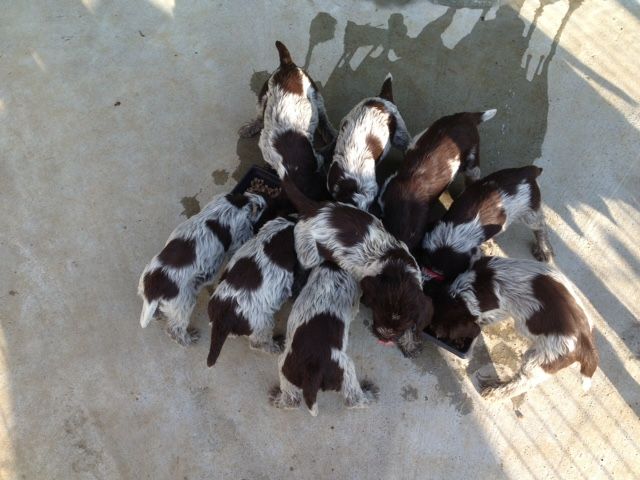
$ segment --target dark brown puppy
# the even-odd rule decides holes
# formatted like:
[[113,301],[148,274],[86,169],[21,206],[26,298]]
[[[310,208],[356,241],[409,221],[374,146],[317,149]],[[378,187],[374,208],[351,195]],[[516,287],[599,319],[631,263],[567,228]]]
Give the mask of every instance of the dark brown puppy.
[[378,198],[378,202],[384,224],[388,231],[406,244],[411,252],[419,246],[429,222],[430,205],[440,196],[453,180],[458,171],[462,170],[468,182],[480,178],[479,157],[479,135],[477,125],[495,116],[496,110],[489,110],[484,112],[468,113],[460,113],[443,117],[430,126],[427,130],[417,136],[407,150],[403,164],[398,171],[387,179]]

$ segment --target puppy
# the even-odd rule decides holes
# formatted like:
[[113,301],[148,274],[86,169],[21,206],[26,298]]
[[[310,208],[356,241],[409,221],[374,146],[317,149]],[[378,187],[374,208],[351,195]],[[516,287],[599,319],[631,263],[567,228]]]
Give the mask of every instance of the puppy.
[[164,316],[168,322],[167,333],[181,345],[187,345],[196,341],[199,337],[198,330],[188,327],[191,314],[196,302],[197,296],[201,289],[212,282],[227,252],[233,252],[253,235],[252,226],[259,218],[265,207],[265,200],[261,196],[253,194],[229,194],[218,196],[204,207],[201,211],[178,226],[171,234],[164,248],[145,268],[139,280],[138,292],[144,301],[139,323],[144,329],[155,316]]
[[335,137],[335,132],[327,117],[322,97],[310,77],[301,69],[294,64],[286,47],[281,42],[275,42],[280,56],[280,66],[268,81],[268,86],[263,100],[264,106],[264,124],[259,142],[259,146],[266,162],[273,167],[281,179],[287,171],[295,183],[313,199],[325,199],[329,197],[326,191],[324,174],[321,170],[324,161],[323,157],[315,152],[313,145],[315,131],[320,125],[330,141]]
[[326,143],[332,142],[336,136],[336,131],[327,116],[323,98],[316,85],[307,72],[295,65],[286,46],[277,40],[276,47],[279,51],[280,61],[280,66],[263,85],[259,91],[256,106],[257,115],[256,119],[244,125],[238,130],[238,134],[244,138],[252,137],[260,133],[264,126],[264,118],[267,105],[268,95],[271,88],[276,87],[291,94],[297,94],[300,98],[296,99],[300,103],[312,102],[311,108],[317,110],[317,123],[313,128],[312,135],[317,126]]
[[404,152],[411,140],[403,119],[393,101],[392,86],[392,77],[389,73],[384,82],[379,96],[363,100],[351,110],[341,122],[331,165],[328,172],[327,182],[328,190],[337,201],[351,204],[367,211],[378,191],[378,185],[376,179],[376,166],[387,154],[392,144]]
[[[471,320],[482,326],[501,321],[510,316],[516,321],[516,327],[534,343],[525,353],[520,371],[511,379],[503,382],[483,383],[481,393],[485,398],[496,399],[513,397],[523,393],[547,379],[553,374],[578,361],[585,391],[590,387],[592,377],[598,365],[599,358],[594,339],[592,322],[585,310],[574,285],[556,269],[548,265],[531,260],[513,259],[497,257],[484,257],[474,263],[471,269],[457,277],[448,290],[465,308],[448,318],[456,318],[459,323]],[[456,335],[453,331],[447,335]]]
[[256,235],[242,246],[230,260],[221,277],[221,281],[211,298],[208,307],[208,313],[212,327],[210,351],[206,362],[209,367],[214,365],[229,334],[249,336],[250,347],[272,353],[279,353],[282,347],[273,340],[274,315],[291,295],[296,259],[293,234],[294,223],[284,218],[277,218],[266,223]]
[[480,245],[506,229],[511,222],[520,221],[533,230],[535,242],[532,252],[539,261],[549,261],[554,253],[548,239],[546,222],[541,207],[541,194],[536,179],[542,172],[541,168],[534,166],[500,170],[469,186],[453,203],[440,222],[424,237],[422,245],[423,251],[417,256],[426,276],[432,279],[440,279],[451,280],[467,269],[472,260],[480,255],[479,249]]
[[312,416],[317,416],[318,410],[316,399],[318,390],[339,390],[344,396],[348,407],[366,407],[375,394],[375,387],[367,383],[364,391],[357,379],[355,367],[346,352],[351,320],[357,315],[359,304],[360,290],[356,281],[352,276],[332,263],[324,262],[313,269],[305,286],[293,306],[288,321],[285,348],[278,361],[280,380],[280,386],[273,389],[271,393],[271,401],[276,407],[283,408],[298,407],[302,396]]
[[490,119],[496,114],[496,109],[483,112],[469,113],[460,113],[444,117],[438,120],[425,131],[416,137],[408,149],[400,169],[386,180],[378,198],[378,202],[383,222],[388,231],[404,242],[411,252],[419,247],[430,220],[430,205],[437,200],[453,180],[459,170],[463,172],[467,181],[477,180],[480,176],[479,159],[479,143],[478,124]]
[[295,226],[295,246],[299,261],[304,268],[315,267],[325,260],[332,261],[359,280],[363,291],[362,301],[373,310],[373,333],[384,343],[396,342],[406,356],[415,355],[419,351],[421,344],[416,332],[421,330],[428,322],[432,313],[431,300],[422,293],[421,274],[416,262],[403,244],[387,232],[380,221],[372,215],[353,206],[341,203],[322,203],[313,201],[304,196],[286,175],[282,185],[303,218]]

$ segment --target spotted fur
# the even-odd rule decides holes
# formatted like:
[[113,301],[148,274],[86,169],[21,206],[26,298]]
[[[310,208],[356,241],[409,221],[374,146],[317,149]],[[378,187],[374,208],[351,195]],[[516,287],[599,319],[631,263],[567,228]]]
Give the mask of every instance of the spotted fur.
[[436,226],[425,235],[422,243],[423,251],[418,257],[420,263],[449,280],[465,270],[480,253],[479,246],[505,230],[513,222],[520,221],[533,230],[535,239],[534,254],[538,259],[548,261],[553,253],[547,234],[547,227],[541,207],[541,194],[536,179],[543,170],[537,166],[528,166],[520,168],[500,170],[471,185],[455,200],[446,214]]
[[294,224],[285,218],[277,218],[266,223],[259,232],[239,249],[228,263],[222,275],[220,283],[211,297],[208,308],[210,321],[212,328],[210,353],[207,362],[209,366],[215,364],[228,334],[244,335],[248,336],[252,348],[274,353],[280,352],[281,348],[273,339],[274,315],[291,295],[296,261],[293,237]]
[[286,176],[283,185],[290,199],[302,216],[295,228],[295,243],[298,259],[304,268],[312,268],[327,260],[333,261],[361,282],[364,293],[363,302],[371,307],[373,315],[373,332],[380,340],[395,340],[406,355],[412,355],[418,352],[421,343],[414,336],[416,326],[426,324],[432,311],[429,299],[422,293],[420,269],[404,244],[388,233],[378,219],[369,213],[347,204],[314,202],[305,197]]
[[164,248],[145,268],[139,280],[138,291],[143,300],[143,306],[140,318],[140,324],[144,329],[155,316],[164,316],[168,321],[167,333],[184,346],[198,339],[198,331],[188,327],[191,314],[196,302],[197,296],[201,289],[212,282],[227,253],[232,253],[253,235],[252,227],[258,220],[266,205],[264,198],[255,194],[233,195],[218,195],[198,213],[179,225],[171,234]]
[[494,399],[516,396],[544,381],[552,374],[576,362],[580,363],[583,385],[589,386],[598,364],[598,355],[593,334],[593,324],[584,307],[577,289],[563,274],[553,267],[533,260],[484,257],[474,263],[471,269],[457,277],[448,290],[451,296],[462,301],[470,316],[475,317],[478,325],[483,326],[498,322],[510,317],[515,320],[517,329],[533,342],[533,346],[523,355],[523,363],[518,373],[511,380],[484,385],[483,396]]
[[373,397],[371,389],[363,390],[357,379],[354,364],[346,353],[351,320],[356,316],[359,306],[360,290],[356,281],[352,276],[331,263],[325,262],[312,270],[307,283],[294,303],[288,321],[284,352],[280,356],[278,361],[280,378],[279,388],[271,398],[272,403],[278,408],[289,408],[297,406],[303,398],[312,416],[318,414],[316,399],[318,390],[337,390],[342,393],[348,407],[366,407]]
[[[353,108],[341,122],[327,181],[329,191],[336,200],[352,204],[367,211],[378,191],[376,176],[376,166],[384,159],[392,145],[404,151],[410,142],[410,136],[396,105],[392,101],[379,97],[372,97],[362,101]],[[391,95],[391,77],[387,76],[381,94]]]

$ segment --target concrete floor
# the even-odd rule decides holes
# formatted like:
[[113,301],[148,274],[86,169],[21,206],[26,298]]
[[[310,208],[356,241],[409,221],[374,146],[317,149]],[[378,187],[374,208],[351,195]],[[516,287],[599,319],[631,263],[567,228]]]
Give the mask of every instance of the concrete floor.
[[[495,7],[492,0],[467,0],[350,2],[347,10],[332,2],[214,2],[189,0],[108,1],[104,0],[41,0],[37,2],[3,2],[0,24],[0,347],[0,479],[285,478],[630,478],[640,472],[640,331],[638,323],[640,148],[640,8],[634,0],[519,1]],[[498,107],[498,116],[481,128],[484,173],[508,166],[536,163],[544,168],[541,184],[559,267],[580,287],[595,319],[601,362],[591,393],[582,394],[576,370],[568,370],[527,395],[502,404],[483,403],[470,381],[478,370],[512,374],[523,346],[509,324],[487,330],[468,363],[428,345],[419,359],[407,360],[396,350],[378,346],[363,325],[370,320],[365,308],[352,326],[350,351],[359,373],[380,385],[380,401],[368,410],[347,411],[336,394],[324,394],[319,398],[320,415],[314,419],[305,411],[279,412],[267,404],[267,390],[277,379],[275,358],[249,350],[245,339],[229,340],[215,369],[206,369],[207,340],[187,349],[174,345],[157,324],[140,330],[136,284],[142,268],[180,221],[217,193],[229,191],[250,163],[260,160],[255,140],[238,140],[236,129],[253,116],[254,94],[266,72],[277,66],[274,40],[281,39],[321,85],[334,123],[364,96],[375,93],[388,70],[394,74],[396,99],[411,131],[418,132],[443,113]],[[515,226],[497,241],[506,255],[528,258],[529,233]],[[193,320],[208,338],[204,293]]]

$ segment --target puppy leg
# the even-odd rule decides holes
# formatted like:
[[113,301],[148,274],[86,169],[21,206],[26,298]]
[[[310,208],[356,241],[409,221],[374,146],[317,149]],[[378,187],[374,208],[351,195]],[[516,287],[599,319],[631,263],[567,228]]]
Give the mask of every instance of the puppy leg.
[[282,369],[286,358],[286,353],[279,356],[278,362],[280,385],[272,388],[269,395],[270,403],[277,408],[286,409],[290,409],[297,408],[300,404],[302,396],[301,395],[301,389],[290,382],[283,373]]
[[408,328],[399,338],[397,342],[398,346],[405,357],[410,358],[417,356],[421,352],[422,348],[422,342],[412,330]]
[[332,359],[337,362],[342,369],[343,373],[343,377],[341,390],[342,394],[345,398],[345,402],[348,408],[364,408],[368,407],[369,403],[376,398],[377,391],[377,387],[370,382],[364,383],[366,389],[363,389],[357,378],[354,364],[348,355],[344,352],[334,349],[332,352]]
[[300,221],[295,227],[295,248],[298,258],[299,263],[305,268],[308,269],[318,265],[323,261],[318,250],[317,244],[313,236],[310,232],[308,226],[304,221]]
[[537,211],[532,211],[523,216],[522,220],[525,225],[532,229],[534,236],[534,243],[532,249],[533,256],[539,261],[548,262],[553,258],[554,252],[548,237],[548,228],[542,210],[535,210]]
[[190,318],[196,302],[196,296],[191,292],[186,293],[181,293],[170,305],[165,306],[164,313],[167,319],[167,326],[166,333],[180,345],[187,346],[194,343],[199,339],[200,335],[199,331],[193,327],[189,327]]
[[514,397],[529,391],[552,376],[541,367],[541,360],[538,353],[535,349],[529,349],[523,356],[524,362],[519,371],[513,378],[507,381],[481,382],[481,394],[485,399],[492,400],[500,400]]
[[274,340],[273,335],[274,319],[272,317],[259,323],[260,327],[254,329],[253,333],[249,336],[250,347],[251,349],[263,351],[269,353],[281,353],[283,350],[283,345]]

